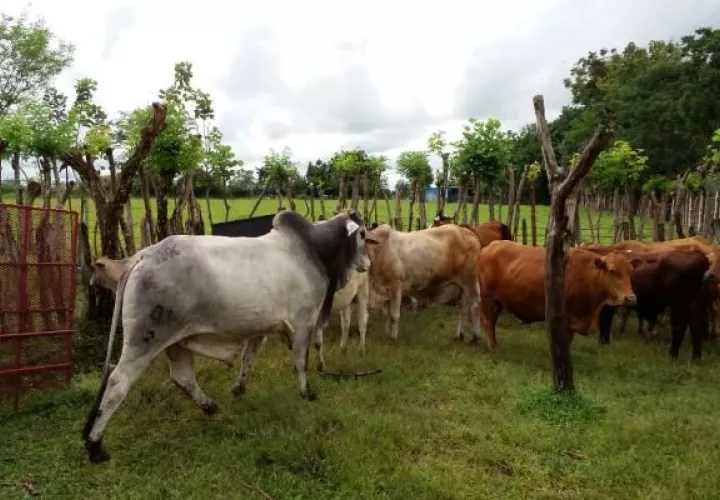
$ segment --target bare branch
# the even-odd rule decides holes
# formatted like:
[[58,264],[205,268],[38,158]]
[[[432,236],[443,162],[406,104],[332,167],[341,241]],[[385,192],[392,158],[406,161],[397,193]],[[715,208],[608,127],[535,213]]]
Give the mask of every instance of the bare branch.
[[599,125],[589,143],[584,150],[577,165],[559,187],[557,195],[564,200],[570,195],[582,179],[586,176],[600,154],[607,146],[613,134],[612,130],[604,124]]
[[543,158],[548,180],[551,186],[554,186],[557,181],[557,176],[561,174],[556,158],[552,143],[548,125],[545,116],[544,99],[542,95],[535,95],[533,101],[538,129],[538,134],[540,139]]

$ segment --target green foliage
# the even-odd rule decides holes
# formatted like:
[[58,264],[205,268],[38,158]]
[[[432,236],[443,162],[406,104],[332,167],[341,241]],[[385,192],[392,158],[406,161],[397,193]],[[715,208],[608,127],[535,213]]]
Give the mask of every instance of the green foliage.
[[428,150],[433,153],[439,156],[446,152],[448,144],[445,138],[446,131],[442,130],[437,131],[432,133],[428,139]]
[[531,164],[528,167],[527,177],[528,181],[533,182],[537,181],[540,176],[542,172],[542,166],[536,161]]
[[19,152],[22,154],[28,154],[33,140],[33,131],[25,113],[17,112],[6,116],[0,117],[0,138],[8,142],[8,152]]
[[720,127],[714,133],[711,140],[711,143],[708,147],[708,151],[706,157],[706,161],[712,165],[716,167],[720,167]]
[[[74,144],[75,136],[74,123],[64,118],[61,109],[54,109],[46,99],[41,101],[27,101],[17,113],[23,115],[32,133],[28,146],[28,152],[49,158],[57,158]],[[55,98],[60,98],[58,93]]]
[[676,187],[676,183],[664,176],[656,175],[649,178],[642,186],[642,192],[648,194],[653,193],[657,195],[666,194],[674,192]]
[[454,143],[456,150],[452,165],[454,174],[458,177],[471,175],[487,186],[492,186],[499,181],[510,158],[511,144],[507,133],[501,131],[501,121],[491,118],[484,122],[470,117],[470,124],[464,126],[462,139]]
[[[626,141],[616,141],[611,148],[604,151],[600,154],[593,169],[590,173],[590,182],[599,190],[606,193],[610,193],[617,189],[627,188],[631,189],[636,186],[645,170],[647,165],[648,157],[641,154],[643,150],[636,150]],[[575,161],[579,160],[578,154]]]
[[330,163],[334,169],[352,174],[363,172],[369,165],[368,155],[363,149],[356,148],[348,151],[344,150],[337,153],[331,158]]
[[293,181],[299,176],[298,169],[292,159],[292,152],[289,147],[285,147],[281,152],[277,152],[272,148],[269,153],[264,156],[262,166],[257,169],[257,173],[258,181],[264,185],[268,183],[274,184],[280,186],[284,186]]
[[432,182],[432,171],[427,157],[428,153],[424,151],[402,151],[399,155],[396,161],[396,171],[411,181],[418,181],[421,187],[425,187]]
[[17,105],[24,99],[35,97],[49,86],[53,78],[70,65],[73,59],[74,46],[56,38],[42,20],[29,21],[25,15],[12,17],[0,12],[0,117],[8,114],[13,106]]

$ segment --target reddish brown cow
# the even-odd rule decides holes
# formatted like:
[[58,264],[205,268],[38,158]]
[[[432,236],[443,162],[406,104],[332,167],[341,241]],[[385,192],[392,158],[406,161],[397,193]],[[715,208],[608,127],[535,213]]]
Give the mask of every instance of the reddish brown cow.
[[[545,320],[545,282],[546,248],[525,246],[511,241],[495,241],[482,250],[478,259],[477,269],[481,292],[481,324],[489,345],[493,348],[497,345],[495,328],[498,317],[502,309],[507,309],[525,324]],[[568,255],[565,279],[565,294],[568,330],[585,336],[596,326],[601,308],[606,304],[617,305],[635,302],[635,296],[630,285],[630,263],[617,252],[613,252],[603,257],[585,250],[570,248]]]
[[377,228],[366,232],[366,249],[371,262],[370,273],[370,283],[375,292],[388,297],[386,332],[396,339],[398,335],[398,325],[402,296],[404,292],[411,296],[430,289],[440,289],[448,283],[457,284],[463,291],[463,304],[456,334],[456,339],[462,339],[468,315],[473,323],[473,340],[479,338],[479,327],[476,312],[479,298],[475,266],[481,246],[471,231],[455,225],[447,225],[408,233],[394,230],[384,223]]

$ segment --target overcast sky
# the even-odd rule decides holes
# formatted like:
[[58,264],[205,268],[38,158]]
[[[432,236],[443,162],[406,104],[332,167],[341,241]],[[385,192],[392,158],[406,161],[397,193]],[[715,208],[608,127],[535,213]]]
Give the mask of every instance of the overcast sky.
[[643,45],[652,39],[678,39],[701,25],[720,26],[720,4],[715,0],[541,0],[445,1],[365,0],[361,2],[305,0],[220,1],[46,0],[2,0],[2,11],[17,15],[24,7],[31,16],[42,15],[57,36],[76,44],[75,64],[58,80],[58,87],[72,97],[74,81],[87,76],[99,81],[98,101],[110,115],[157,100],[157,90],[172,83],[174,62],[192,61],[196,85],[209,92],[215,102],[216,122],[240,159],[253,169],[271,147],[279,150],[288,145],[303,170],[308,160],[327,158],[337,149],[359,146],[371,153],[384,153],[393,160],[402,149],[425,149],[428,134],[442,128],[454,139],[469,116],[499,118],[508,129],[533,121],[532,96],[539,93],[545,96],[548,119],[553,119],[571,98],[561,82],[577,59],[602,47],[622,47],[631,40]]

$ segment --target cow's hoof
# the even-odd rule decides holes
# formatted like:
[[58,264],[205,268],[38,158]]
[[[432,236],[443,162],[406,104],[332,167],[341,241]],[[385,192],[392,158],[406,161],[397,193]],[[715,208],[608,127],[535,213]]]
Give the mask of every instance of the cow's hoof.
[[472,344],[478,344],[479,342],[479,338],[474,336],[470,339],[469,343]]
[[302,395],[305,400],[308,401],[315,401],[317,398],[317,394],[315,391],[311,389],[307,389],[307,391]]
[[456,335],[454,336],[454,340],[458,342],[463,342],[464,340],[464,335],[462,334],[458,335]]
[[232,389],[232,394],[237,397],[242,396],[246,391],[246,389],[245,384],[240,383],[240,384],[235,385]]
[[208,416],[212,416],[216,414],[218,410],[218,405],[214,402],[211,402],[200,405],[200,409],[202,410],[204,414]]
[[320,364],[320,362],[317,366],[317,371],[321,373],[324,372],[325,366],[324,364]]
[[340,350],[341,355],[345,355],[347,352],[347,347],[341,347]]
[[96,464],[105,462],[109,460],[111,456],[103,449],[101,441],[96,441],[86,440],[85,445],[88,455],[88,457],[91,462]]

